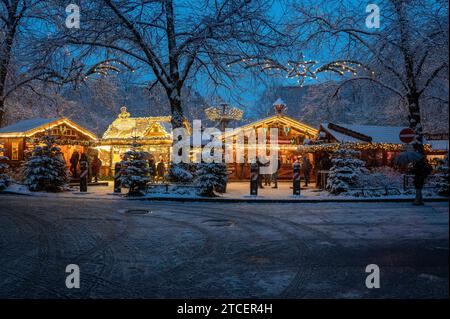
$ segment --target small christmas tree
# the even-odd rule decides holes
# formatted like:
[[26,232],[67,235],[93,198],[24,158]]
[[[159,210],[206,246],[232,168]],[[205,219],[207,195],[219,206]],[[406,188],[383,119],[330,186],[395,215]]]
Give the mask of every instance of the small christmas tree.
[[443,196],[448,196],[449,194],[449,165],[448,154],[447,154],[444,159],[437,168],[438,181],[434,184],[437,190],[438,195]]
[[331,194],[337,194],[350,193],[350,188],[358,186],[358,177],[362,174],[368,173],[364,166],[364,162],[357,158],[360,152],[342,147],[333,153],[332,164],[327,182],[327,188]]
[[9,185],[11,181],[11,180],[8,174],[7,173],[8,168],[9,168],[8,164],[6,164],[6,161],[8,161],[8,157],[1,155],[2,154],[6,151],[4,150],[6,149],[0,148],[0,191],[1,191],[7,188]]
[[39,191],[58,192],[64,190],[68,183],[69,177],[67,166],[60,148],[55,145],[55,138],[45,135],[34,141],[34,148],[24,165],[24,171],[25,183],[28,187],[30,191]]
[[200,187],[200,196],[214,197],[215,195],[214,190],[221,190],[225,189],[228,178],[226,165],[221,163],[201,163],[198,168],[196,182]]
[[146,185],[150,180],[149,175],[150,171],[147,159],[149,154],[139,149],[140,145],[136,143],[134,143],[131,150],[127,151],[124,155],[124,159],[122,163],[125,168],[124,172],[120,178],[122,185],[129,188],[129,195],[134,196],[141,196],[145,193],[145,189]]

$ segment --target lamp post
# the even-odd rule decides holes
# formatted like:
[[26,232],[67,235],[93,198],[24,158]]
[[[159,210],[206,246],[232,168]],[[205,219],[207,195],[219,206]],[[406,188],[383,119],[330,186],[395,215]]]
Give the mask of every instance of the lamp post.
[[[232,107],[226,103],[221,103],[217,106],[208,108],[204,111],[208,119],[219,123],[220,129],[223,134],[225,133],[225,130],[229,122],[236,120],[241,120],[243,115],[243,111],[238,108]],[[225,162],[225,145],[223,142],[222,146],[223,162]],[[226,184],[225,187],[219,191],[226,192]]]

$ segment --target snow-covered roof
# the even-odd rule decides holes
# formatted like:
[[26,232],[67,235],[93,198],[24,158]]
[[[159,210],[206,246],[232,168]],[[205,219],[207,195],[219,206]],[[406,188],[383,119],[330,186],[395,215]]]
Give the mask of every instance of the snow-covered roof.
[[448,151],[449,149],[449,140],[428,140],[427,143],[428,145],[429,143],[433,151]]
[[2,128],[0,128],[0,133],[24,133],[26,132],[34,129],[51,123],[59,119],[54,117],[55,118],[35,118],[31,119],[23,120]]
[[[145,117],[132,117],[125,107],[122,107],[119,115],[116,120],[113,121],[103,135],[102,139],[128,139],[136,137],[149,139],[153,139],[162,140],[160,139],[172,140],[172,133],[171,116]],[[188,123],[185,123],[187,128],[189,129]]]
[[[327,131],[331,135],[339,142],[344,143],[348,142],[352,143],[363,142],[368,142],[362,137],[357,137],[360,135],[370,138],[372,143],[404,144],[399,140],[399,133],[405,127],[391,126],[360,125],[348,124],[344,124],[322,123],[321,125],[323,129]],[[338,128],[343,128],[344,130],[337,131]],[[349,134],[345,134],[347,130]]]
[[65,125],[70,127],[80,132],[89,138],[93,140],[97,138],[93,133],[85,129],[67,118],[63,117],[55,117],[51,118],[36,118],[20,121],[0,129],[0,137],[5,138],[30,137],[38,133],[44,131],[49,130],[60,125]]

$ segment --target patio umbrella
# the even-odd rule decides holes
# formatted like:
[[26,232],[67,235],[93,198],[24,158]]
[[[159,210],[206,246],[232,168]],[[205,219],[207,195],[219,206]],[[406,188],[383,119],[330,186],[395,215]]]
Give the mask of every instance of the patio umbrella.
[[399,155],[394,158],[394,164],[397,165],[403,165],[408,164],[412,162],[420,160],[424,155],[418,152],[414,151],[404,151],[406,152],[401,152]]

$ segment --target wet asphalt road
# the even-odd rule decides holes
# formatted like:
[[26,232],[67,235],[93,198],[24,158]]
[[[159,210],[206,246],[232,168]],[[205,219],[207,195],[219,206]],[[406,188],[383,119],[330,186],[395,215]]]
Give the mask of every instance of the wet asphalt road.
[[[318,203],[278,204],[186,203],[116,200],[56,199],[0,195],[0,298],[311,298],[448,298],[448,203],[429,203],[424,207],[414,207],[407,203]],[[67,289],[65,284],[67,264],[78,264],[81,272],[80,289]],[[369,264],[378,264],[380,272],[380,289],[367,289],[365,267]],[[152,210],[149,214],[127,213],[127,209]]]

